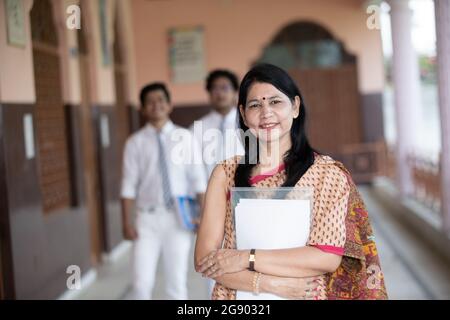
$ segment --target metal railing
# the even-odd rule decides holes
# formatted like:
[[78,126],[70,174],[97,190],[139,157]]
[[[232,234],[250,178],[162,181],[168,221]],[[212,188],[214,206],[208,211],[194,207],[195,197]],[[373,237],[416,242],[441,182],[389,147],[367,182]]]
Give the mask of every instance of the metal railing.
[[408,158],[408,163],[410,167],[412,174],[414,185],[414,198],[426,206],[435,211],[439,212],[441,208],[441,188],[440,161],[428,158],[415,154],[410,154]]

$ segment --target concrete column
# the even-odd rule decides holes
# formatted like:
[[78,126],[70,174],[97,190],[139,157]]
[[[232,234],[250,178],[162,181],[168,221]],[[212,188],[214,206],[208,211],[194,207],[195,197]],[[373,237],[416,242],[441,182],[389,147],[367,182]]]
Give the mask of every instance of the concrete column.
[[419,63],[412,42],[411,36],[412,24],[412,11],[409,7],[409,0],[389,0],[391,21],[393,49],[393,75],[395,102],[397,137],[396,153],[397,163],[397,183],[402,196],[410,195],[413,191],[413,183],[411,170],[407,160],[407,155],[413,151],[417,133],[421,121],[420,108],[421,99],[420,90]]
[[446,0],[435,0],[436,36],[437,43],[438,85],[439,104],[440,110],[442,151],[441,162],[441,195],[442,193],[441,206],[444,230],[450,233],[450,1]]

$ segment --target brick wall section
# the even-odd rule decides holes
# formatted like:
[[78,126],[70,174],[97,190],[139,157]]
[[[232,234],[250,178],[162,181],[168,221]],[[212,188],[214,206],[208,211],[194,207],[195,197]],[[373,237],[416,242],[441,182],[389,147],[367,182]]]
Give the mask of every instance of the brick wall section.
[[60,65],[59,57],[54,53],[49,50],[43,50],[34,48],[33,52],[36,88],[36,128],[38,137],[39,151],[39,167],[40,183],[43,201],[43,209],[45,213],[61,208],[69,206],[70,202],[69,170],[68,163],[67,135],[64,110],[61,92]]

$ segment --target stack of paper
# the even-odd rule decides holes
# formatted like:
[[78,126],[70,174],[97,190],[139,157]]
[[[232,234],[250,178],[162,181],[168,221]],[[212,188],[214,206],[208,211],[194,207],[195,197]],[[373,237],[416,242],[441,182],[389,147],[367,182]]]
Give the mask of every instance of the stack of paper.
[[[310,229],[311,203],[310,199],[297,200],[297,199],[282,200],[276,199],[246,199],[240,198],[235,207],[234,215],[235,221],[237,249],[281,249],[305,246],[308,238]],[[276,300],[283,299],[275,295],[262,293],[257,296],[250,292],[237,291],[236,299],[241,300],[251,300],[255,299],[260,300]]]

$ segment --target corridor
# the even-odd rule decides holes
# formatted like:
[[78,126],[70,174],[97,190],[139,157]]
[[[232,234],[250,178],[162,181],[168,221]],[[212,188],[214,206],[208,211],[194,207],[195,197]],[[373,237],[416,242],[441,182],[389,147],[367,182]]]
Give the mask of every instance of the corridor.
[[[413,231],[407,228],[391,215],[390,209],[382,204],[374,188],[360,185],[359,189],[367,206],[373,226],[389,296],[392,300],[411,300],[450,299],[450,262],[421,241]],[[104,265],[98,272],[97,279],[90,284],[87,288],[73,295],[71,299],[89,300],[96,299],[126,299],[130,289],[130,262],[131,246],[128,246],[126,251],[113,263]],[[192,257],[191,259],[189,274],[189,299],[200,300],[209,299],[204,279],[194,271]],[[163,288],[164,276],[160,266],[158,271],[154,294],[154,299],[166,299]]]
[[[138,268],[143,279],[156,260],[145,255],[163,249],[177,257],[187,254],[186,239],[190,236],[188,299],[209,300],[206,280],[194,271],[193,254],[195,235],[180,231],[172,216],[131,220],[136,213],[180,212],[183,227],[192,230],[199,213],[215,163],[243,154],[250,143],[238,131],[272,133],[289,126],[290,133],[273,138],[284,147],[282,154],[291,156],[309,168],[315,165],[315,150],[344,164],[361,192],[369,211],[389,299],[450,300],[450,33],[450,0],[163,0],[0,0],[0,300],[131,300],[133,260],[141,263]],[[336,221],[328,218],[332,230],[313,233],[342,243],[317,243],[317,247],[345,252],[348,242],[343,231],[349,220]],[[269,174],[307,174],[281,156],[272,158]],[[153,299],[168,299],[163,287],[166,281],[159,259]],[[261,162],[256,168],[242,167],[238,176],[242,185],[253,186],[259,182],[248,170],[263,170]],[[339,207],[326,200],[334,219],[345,219],[342,197]],[[346,186],[333,177],[328,197],[335,198]],[[231,193],[223,191],[217,205],[227,211]],[[173,292],[184,297],[186,287],[173,280]],[[141,243],[140,257],[132,256],[133,244]],[[368,243],[360,252],[359,257],[372,254]],[[178,163],[175,158],[189,154],[189,163]],[[181,262],[173,272],[185,275]],[[139,243],[138,230],[149,236]],[[206,230],[219,230],[212,220]],[[224,223],[224,235],[231,224]]]

